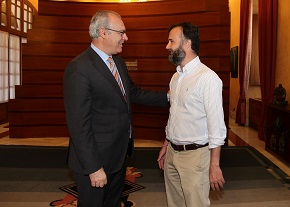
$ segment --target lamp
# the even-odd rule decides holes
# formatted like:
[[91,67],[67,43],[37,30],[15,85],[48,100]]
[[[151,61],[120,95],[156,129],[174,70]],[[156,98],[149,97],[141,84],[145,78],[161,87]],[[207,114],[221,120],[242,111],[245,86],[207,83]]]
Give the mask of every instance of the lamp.
[[121,0],[118,2],[123,3],[137,2],[145,2],[148,0]]

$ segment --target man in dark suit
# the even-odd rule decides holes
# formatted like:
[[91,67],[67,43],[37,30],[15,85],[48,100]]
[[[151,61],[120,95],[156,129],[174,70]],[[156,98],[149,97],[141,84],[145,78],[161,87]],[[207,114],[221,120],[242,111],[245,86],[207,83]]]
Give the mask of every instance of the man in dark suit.
[[[66,114],[66,119],[70,137],[68,157],[68,166],[74,170],[76,182],[78,190],[78,207],[121,207],[121,196],[125,180],[126,164],[126,156],[132,154],[133,150],[133,135],[131,117],[132,117],[131,102],[159,106],[167,106],[167,92],[156,92],[144,90],[136,86],[129,76],[126,65],[123,59],[115,55],[122,51],[123,43],[128,40],[126,33],[125,26],[119,14],[112,11],[100,11],[93,16],[90,23],[89,32],[92,39],[91,46],[69,63],[64,74],[64,99]],[[109,56],[113,58],[113,62],[117,67],[117,71],[113,76],[110,68]],[[114,76],[119,76],[119,85]]]

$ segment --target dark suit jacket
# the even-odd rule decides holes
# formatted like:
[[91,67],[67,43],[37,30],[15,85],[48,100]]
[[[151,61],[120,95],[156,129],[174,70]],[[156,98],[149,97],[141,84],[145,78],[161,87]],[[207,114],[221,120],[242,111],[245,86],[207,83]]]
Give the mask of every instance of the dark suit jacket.
[[133,136],[129,140],[132,113],[131,108],[131,101],[144,104],[166,106],[167,102],[166,92],[156,92],[144,90],[135,86],[128,74],[126,65],[123,59],[117,56],[113,57],[118,69],[126,92],[127,100],[125,100],[117,83],[107,66],[93,49],[90,47],[70,62],[65,71],[64,76],[64,101],[66,113],[66,120],[70,136],[68,159],[68,164],[76,173],[88,174],[92,173],[104,167],[106,174],[117,172],[122,167],[128,151],[133,151]]

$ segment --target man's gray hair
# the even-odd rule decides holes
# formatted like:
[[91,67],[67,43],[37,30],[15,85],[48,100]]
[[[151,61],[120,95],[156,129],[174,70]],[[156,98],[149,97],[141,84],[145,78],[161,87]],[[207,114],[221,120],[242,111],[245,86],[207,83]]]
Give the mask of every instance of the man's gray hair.
[[89,32],[91,39],[94,39],[99,37],[100,36],[99,32],[99,28],[103,27],[104,28],[109,28],[111,27],[111,23],[109,18],[109,14],[111,14],[115,15],[121,19],[121,16],[117,13],[113,11],[109,10],[104,10],[96,13],[91,19],[89,28]]

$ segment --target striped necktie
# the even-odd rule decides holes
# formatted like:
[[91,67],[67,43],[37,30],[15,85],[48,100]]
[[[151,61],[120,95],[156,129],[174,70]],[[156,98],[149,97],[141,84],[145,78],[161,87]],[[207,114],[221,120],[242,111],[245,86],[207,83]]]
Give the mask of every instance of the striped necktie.
[[112,74],[116,80],[118,84],[125,99],[126,101],[126,96],[125,92],[120,76],[116,66],[112,57],[110,57],[108,58],[109,66],[110,70]]

